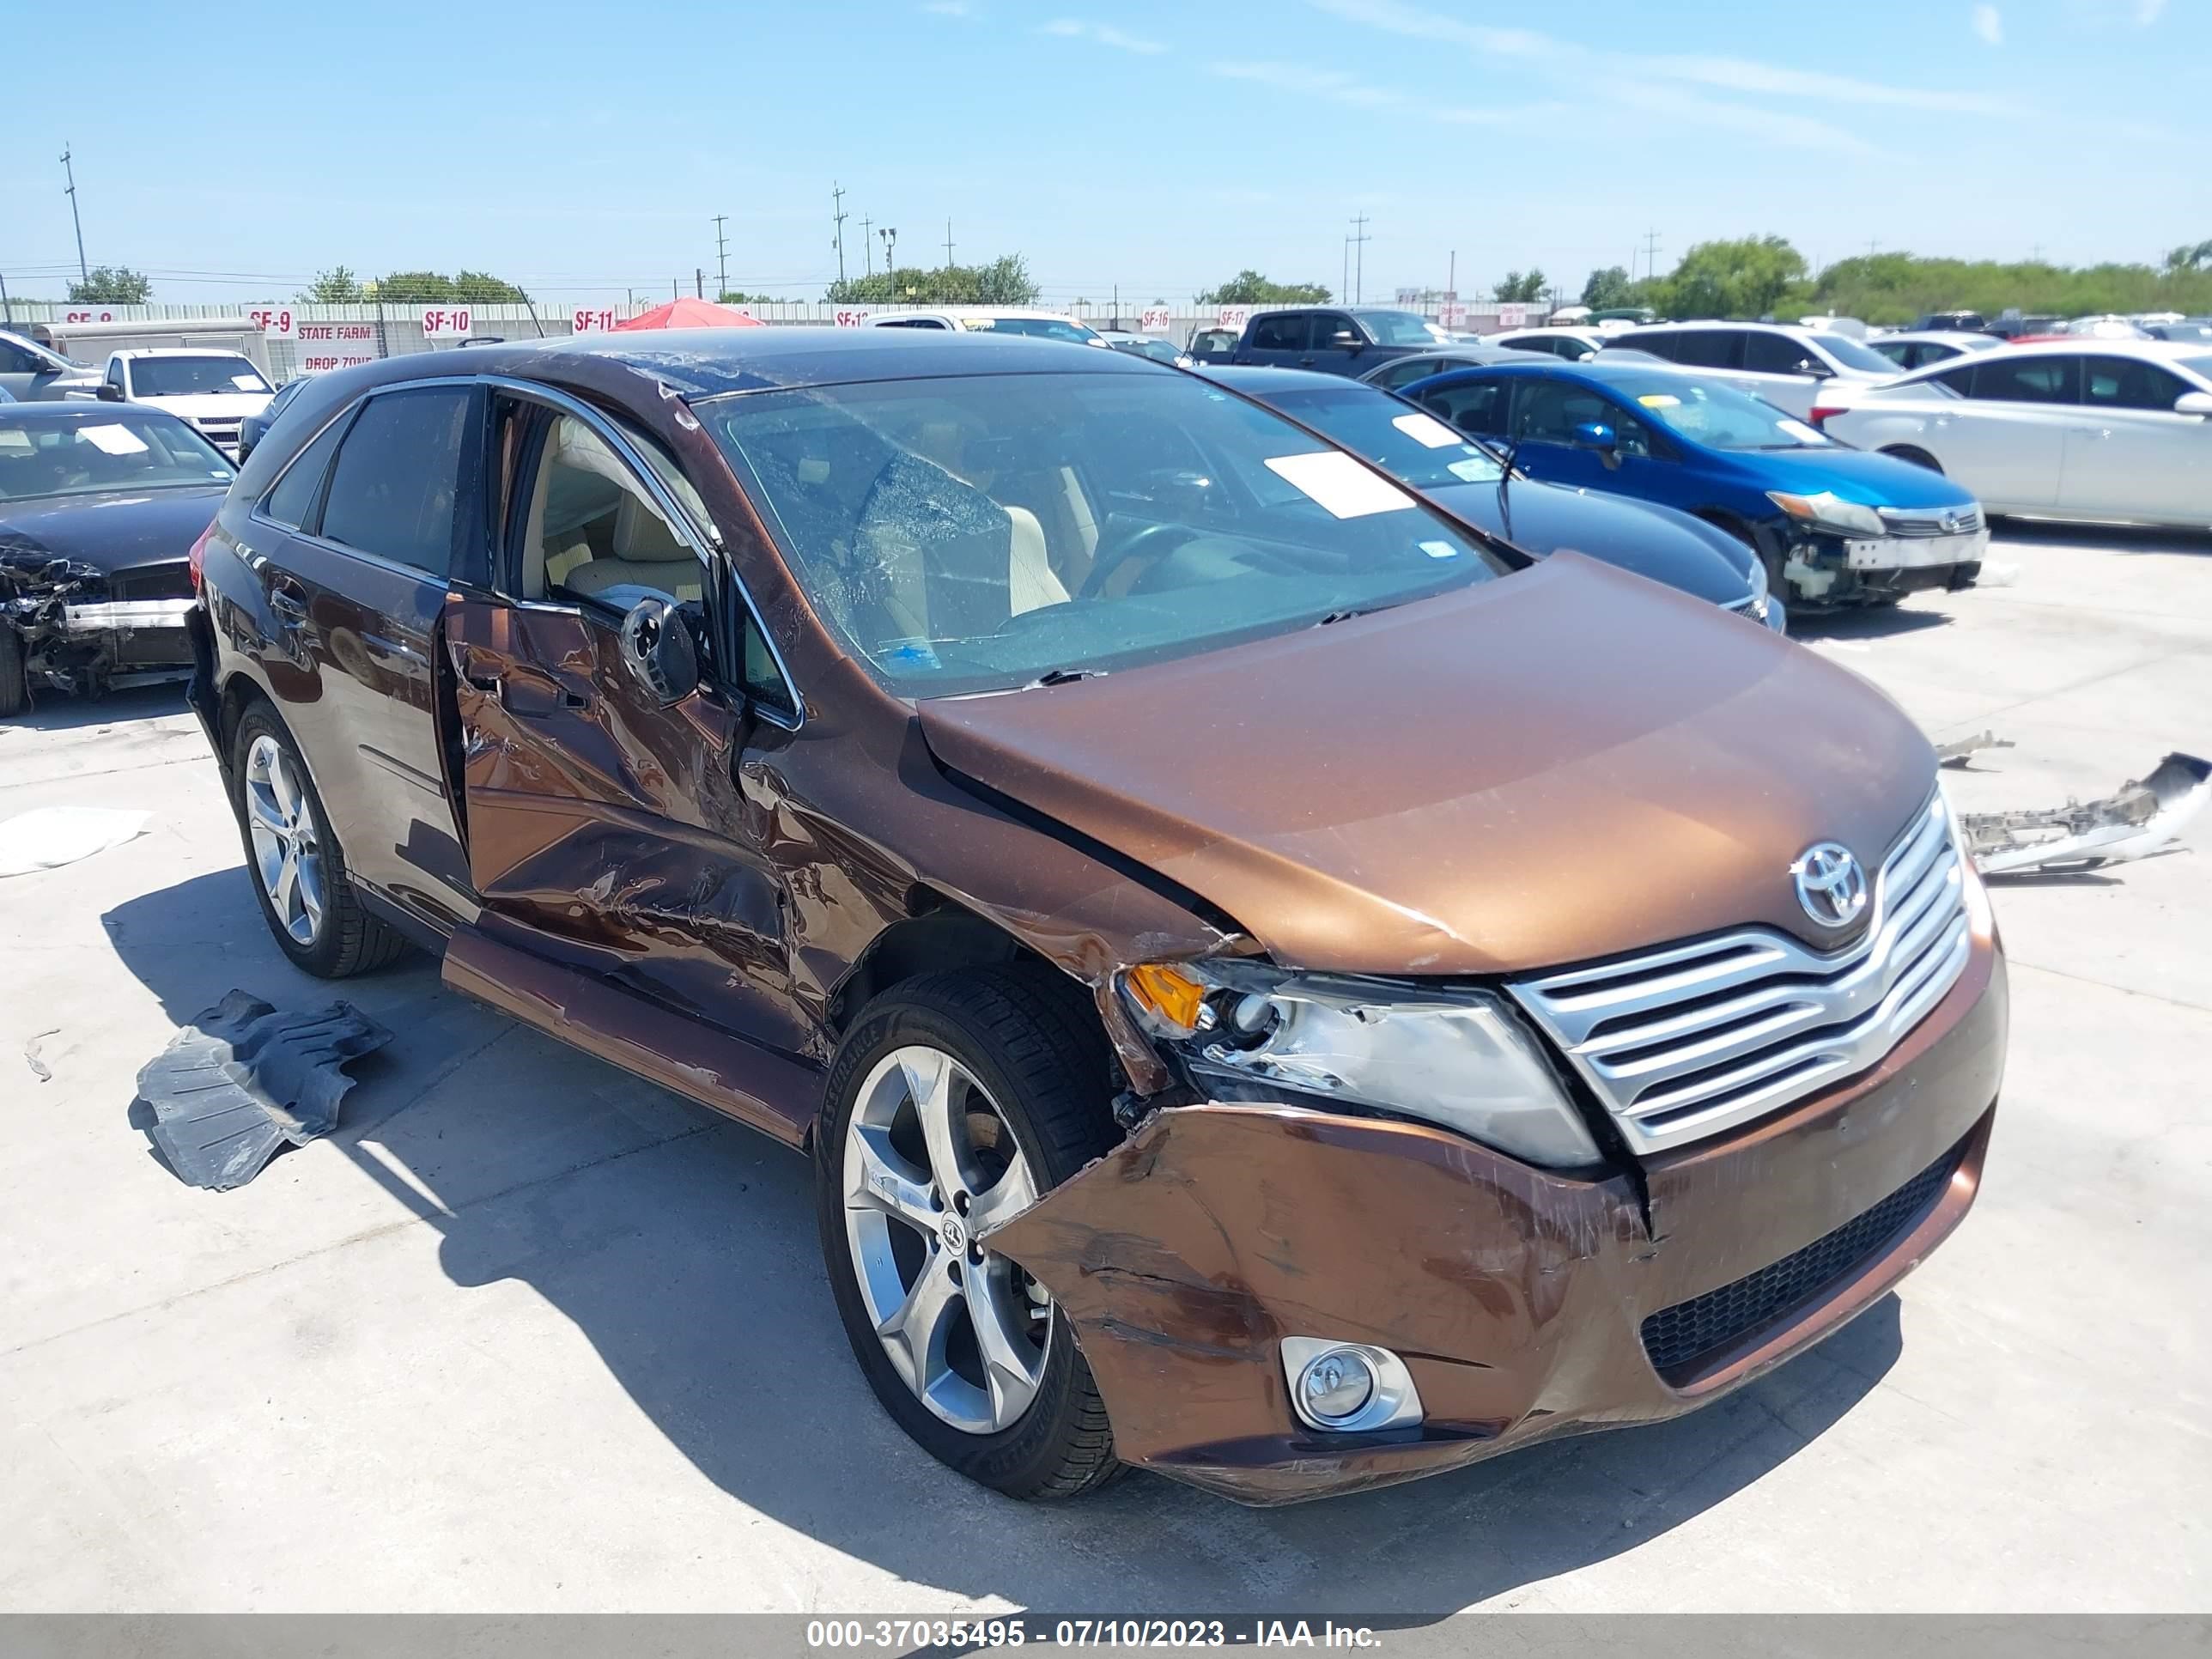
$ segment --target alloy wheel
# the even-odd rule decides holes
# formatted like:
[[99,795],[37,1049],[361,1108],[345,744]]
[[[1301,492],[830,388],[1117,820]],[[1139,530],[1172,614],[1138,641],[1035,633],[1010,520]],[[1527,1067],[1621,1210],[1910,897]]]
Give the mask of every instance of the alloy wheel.
[[1054,1310],[1048,1295],[1018,1265],[975,1243],[975,1236],[1028,1206],[1037,1196],[1031,1169],[1006,1118],[969,1069],[939,1048],[920,1045],[897,1048],[875,1064],[860,1086],[844,1140],[842,1187],[849,1253],[869,1319],[893,1367],[917,1398],[943,1422],[979,1436],[1008,1430],[1026,1413],[1042,1381]]
[[278,923],[293,940],[303,946],[313,946],[321,928],[325,908],[324,866],[313,814],[295,763],[275,737],[258,736],[248,749],[245,771],[244,804],[257,873]]

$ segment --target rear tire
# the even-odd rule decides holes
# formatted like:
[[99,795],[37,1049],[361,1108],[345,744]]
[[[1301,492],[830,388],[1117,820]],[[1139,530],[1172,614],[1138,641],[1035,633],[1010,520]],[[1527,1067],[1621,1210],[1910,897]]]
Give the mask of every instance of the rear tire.
[[12,626],[0,622],[0,718],[13,717],[28,708],[29,700],[21,642]]
[[268,704],[257,702],[240,718],[233,741],[231,781],[250,881],[271,935],[293,964],[319,978],[338,979],[383,967],[406,950],[406,938],[363,908],[350,879],[343,852],[296,745]]
[[[1115,1144],[1110,1060],[1103,1033],[1072,981],[1038,963],[1018,963],[927,976],[899,983],[869,1005],[845,1039],[831,1067],[814,1139],[820,1238],[835,1300],[858,1363],[884,1409],[920,1446],[954,1470],[1012,1498],[1037,1500],[1072,1498],[1103,1484],[1120,1471],[1105,1408],[1066,1318],[1015,1263],[975,1247],[960,1229],[975,1215],[981,1231],[1021,1207],[1016,1164],[1038,1195],[1066,1181]],[[954,1126],[930,1139],[929,1123]],[[1018,1362],[993,1365],[985,1352]]]
[[1934,472],[1940,476],[1943,475],[1943,469],[1935,458],[1925,451],[1911,446],[1895,446],[1883,448],[1879,453]]

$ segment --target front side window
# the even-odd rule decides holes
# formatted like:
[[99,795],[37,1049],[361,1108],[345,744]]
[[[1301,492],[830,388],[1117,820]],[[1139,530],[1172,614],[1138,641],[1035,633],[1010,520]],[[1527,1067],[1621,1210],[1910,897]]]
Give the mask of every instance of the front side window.
[[172,416],[120,411],[72,421],[11,419],[8,411],[0,410],[0,501],[228,483],[235,471],[224,457],[189,426]]
[[1343,387],[1275,393],[1267,401],[1292,417],[1374,463],[1413,489],[1431,489],[1466,483],[1496,483],[1502,476],[1502,466],[1487,451],[1468,442],[1442,421],[1380,391],[1350,385]]
[[525,520],[520,580],[520,596],[526,599],[574,598],[625,611],[644,597],[659,596],[677,603],[704,600],[704,568],[635,475],[590,426],[574,416],[561,413],[551,419],[538,462]]
[[385,392],[369,398],[344,434],[332,468],[319,532],[324,538],[443,577],[451,570],[462,453],[469,435],[473,400],[471,388],[440,386]]
[[[1746,370],[1779,374],[1825,376],[1831,371],[1809,348],[1796,339],[1784,335],[1754,332],[1745,336],[1743,365]],[[1892,373],[1893,367],[1884,359],[1881,365],[1884,374]]]
[[1060,374],[948,378],[729,395],[695,406],[774,529],[787,564],[823,624],[896,696],[925,696],[1018,688],[1053,674],[1115,672],[1317,623],[1333,614],[1391,606],[1504,574],[1511,562],[1458,530],[1401,487],[1269,411],[1189,376]]
[[1313,349],[1330,350],[1352,350],[1364,343],[1361,335],[1348,317],[1338,313],[1322,313],[1314,314]]
[[0,373],[33,374],[46,371],[51,367],[27,348],[4,338],[0,338]]
[[1373,376],[1372,384],[1393,390],[1411,385],[1414,381],[1451,370],[1470,366],[1461,360],[1422,356],[1401,359]]
[[1979,402],[1984,400],[2065,404],[2077,404],[2080,392],[2080,359],[2071,356],[2014,357],[2002,355],[1978,361],[1973,367],[1970,396]]
[[1512,398],[1509,383],[1495,380],[1452,385],[1422,393],[1419,399],[1424,407],[1455,428],[1479,436],[1499,436],[1504,433],[1506,412]]
[[267,393],[272,390],[268,381],[249,361],[238,356],[212,354],[204,356],[143,357],[131,362],[131,386],[134,398],[222,394]]
[[1028,317],[970,317],[961,319],[961,327],[967,331],[988,331],[1056,340],[1071,343],[1088,344],[1100,338],[1094,330],[1061,319]]
[[1692,441],[1712,447],[1729,450],[1782,450],[1828,447],[1832,441],[1781,410],[1730,385],[1662,373],[1618,374],[1607,377],[1607,385],[1648,418]]
[[2083,366],[2083,401],[2091,406],[2172,412],[2175,401],[2191,389],[2178,377],[2159,366],[2138,359],[2092,357]]
[[1405,310],[1360,311],[1357,317],[1378,344],[1391,347],[1425,346],[1448,343],[1450,337],[1447,331],[1415,313]]
[[1596,423],[1613,428],[1620,453],[1642,456],[1650,454],[1649,437],[1642,425],[1593,388],[1571,381],[1545,380],[1526,383],[1516,403],[1514,422],[1516,437],[1524,441],[1575,444],[1577,428]]

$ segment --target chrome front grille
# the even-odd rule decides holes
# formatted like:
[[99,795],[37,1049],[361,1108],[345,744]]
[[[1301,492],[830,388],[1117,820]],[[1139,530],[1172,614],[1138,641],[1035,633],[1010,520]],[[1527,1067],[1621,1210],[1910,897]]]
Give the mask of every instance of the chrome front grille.
[[1962,862],[1938,793],[1886,858],[1875,882],[1866,932],[1845,950],[1824,955],[1777,931],[1758,927],[1571,970],[1510,981],[1509,988],[1523,1009],[1558,1044],[1613,1117],[1631,1149],[1650,1153],[1706,1137],[1869,1068],[1929,1012],[1957,981],[1971,953]]
[[1901,538],[1917,538],[1976,533],[1984,527],[1983,515],[1978,507],[1960,508],[1882,508],[1880,514],[1891,535]]

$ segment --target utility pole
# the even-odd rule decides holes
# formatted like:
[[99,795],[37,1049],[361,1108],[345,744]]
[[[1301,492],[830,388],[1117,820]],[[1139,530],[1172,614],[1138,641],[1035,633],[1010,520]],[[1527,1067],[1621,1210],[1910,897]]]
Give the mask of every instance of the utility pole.
[[1349,240],[1357,252],[1353,276],[1353,303],[1358,303],[1364,297],[1364,244],[1372,239],[1365,233],[1365,227],[1370,221],[1364,212],[1353,220],[1354,234]]
[[695,296],[703,300],[703,269],[695,266]]
[[84,249],[76,195],[73,175],[72,152],[65,140],[65,147],[60,160],[65,169],[66,185],[65,193],[70,198],[79,257],[81,281],[89,282]]
[[1656,278],[1656,256],[1660,240],[1656,228],[1647,231],[1645,240],[1645,260],[1647,278]]
[[13,328],[12,307],[7,294],[3,271],[0,273],[0,326]]
[[873,271],[872,257],[873,244],[869,236],[872,221],[863,214],[860,219],[864,254],[866,263],[866,273],[872,276]]
[[1347,234],[1344,240],[1343,252],[1343,266],[1340,289],[1337,296],[1337,304],[1349,304],[1351,288],[1351,237]]
[[1447,303],[1456,301],[1455,282],[1455,250],[1452,250],[1449,255],[1448,280],[1445,292]]
[[841,284],[845,281],[844,252],[842,243],[842,224],[848,216],[842,207],[842,188],[833,179],[833,214],[834,243],[838,260],[839,281]]
[[951,222],[949,217],[946,222],[946,234],[945,245],[945,266],[949,270],[953,265],[954,244],[951,231]]
[[718,296],[728,291],[726,258],[726,240],[723,228],[726,222],[726,215],[717,215],[713,218],[717,228],[719,279]]
[[885,247],[885,273],[887,276],[890,276],[894,269],[893,257],[896,234],[896,228],[885,227],[880,229],[878,234],[884,240]]

